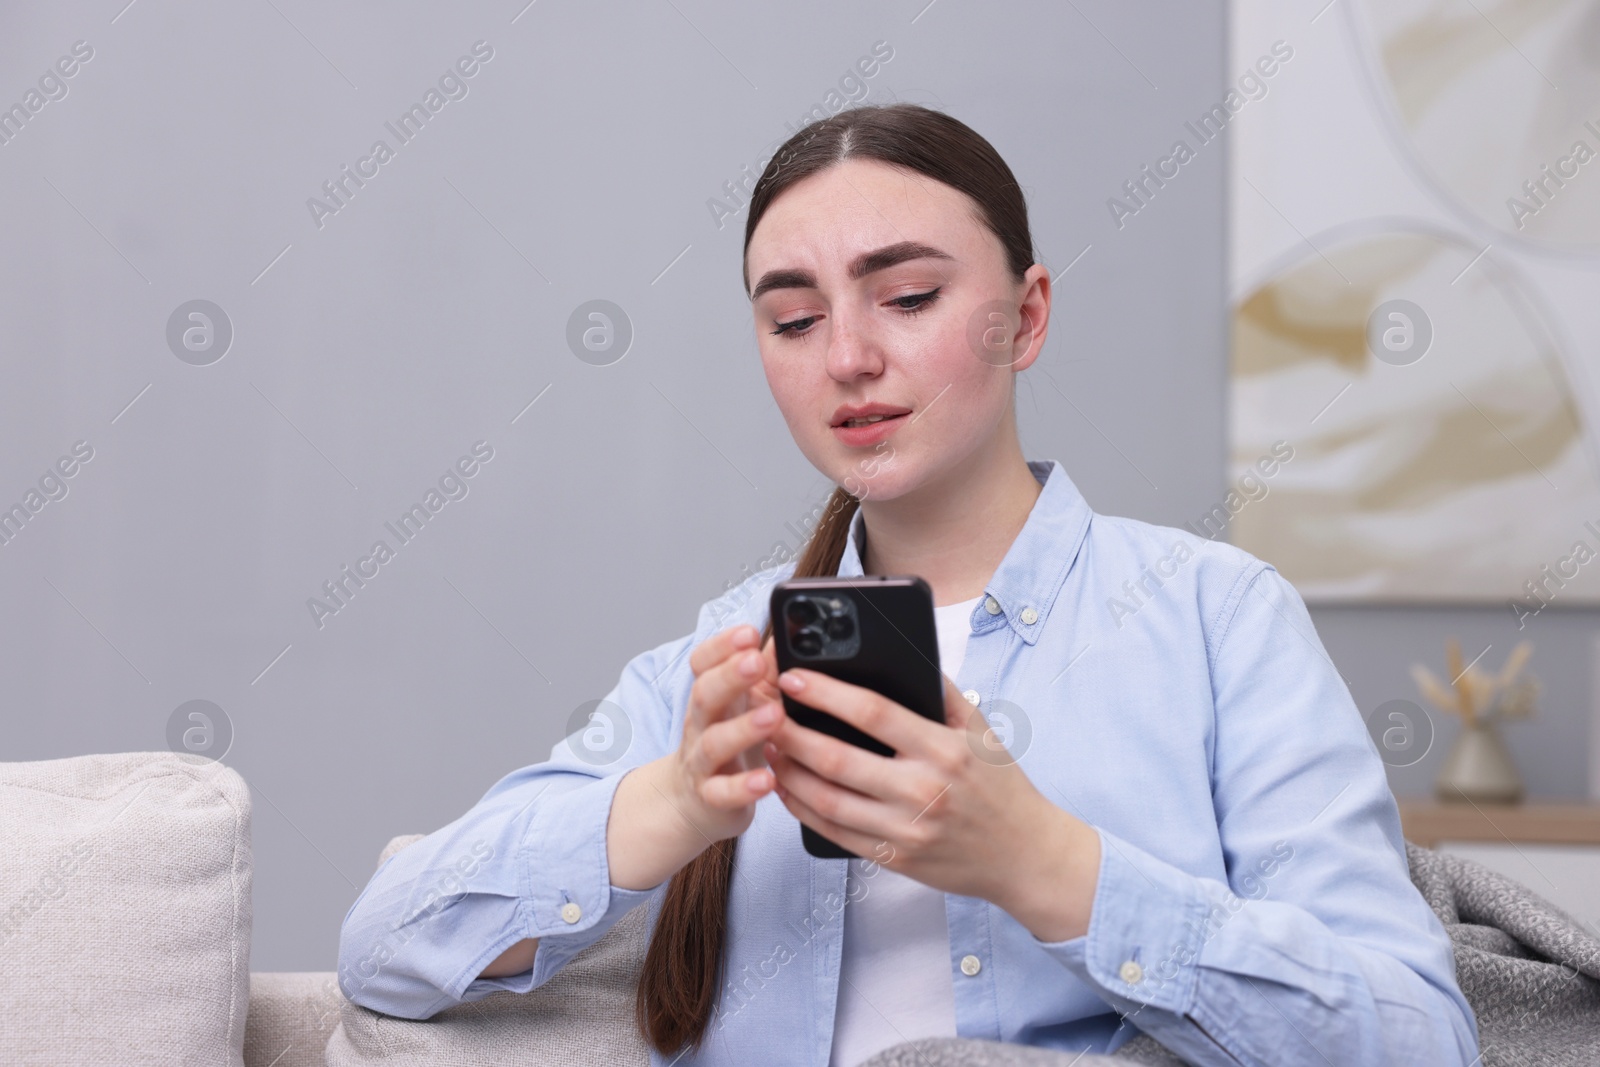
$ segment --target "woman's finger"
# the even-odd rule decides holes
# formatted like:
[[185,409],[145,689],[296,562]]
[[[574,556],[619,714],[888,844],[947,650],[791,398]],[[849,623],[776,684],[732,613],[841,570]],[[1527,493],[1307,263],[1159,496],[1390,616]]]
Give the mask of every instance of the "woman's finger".
[[894,810],[881,801],[842,787],[821,777],[780,750],[776,753],[768,752],[768,758],[778,782],[788,794],[836,825],[848,826],[854,831],[862,834],[883,836],[896,818]]
[[777,686],[778,669],[775,652],[775,638],[770,635],[761,650],[764,661],[764,670],[760,679],[751,691],[752,701],[758,703],[766,700],[781,701],[782,692]]
[[759,632],[748,624],[739,624],[714,634],[698,645],[690,654],[690,666],[696,677],[723,661],[733,652],[754,647],[759,637]]
[[722,661],[710,667],[697,677],[692,687],[686,718],[686,728],[698,733],[713,723],[724,719],[737,698],[747,693],[760,678],[765,667],[761,654],[755,650],[747,648],[735,652]]
[[694,741],[688,756],[688,767],[697,778],[711,776],[745,751],[757,746],[779,728],[784,718],[782,706],[775,702],[768,702],[739,715],[707,726]]
[[924,755],[930,753],[943,727],[872,690],[836,679],[823,673],[803,668],[792,668],[779,676],[780,689],[800,703],[828,712],[889,746],[898,753]]
[[745,807],[773,790],[777,780],[769,768],[764,767],[730,774],[712,775],[700,782],[699,791],[702,801],[711,807],[726,810],[734,810]]
[[820,777],[864,795],[888,802],[906,794],[905,775],[911,773],[906,761],[884,756],[802,725],[790,718],[774,733],[772,740],[784,757],[805,767]]
[[944,717],[947,725],[957,729],[966,729],[972,715],[976,713],[975,708],[965,697],[953,679],[941,672],[941,677],[943,681]]
[[779,795],[786,808],[801,822],[835,843],[867,859],[873,859],[886,853],[892,854],[893,850],[885,838],[863,834],[848,828],[822,815],[780,782]]

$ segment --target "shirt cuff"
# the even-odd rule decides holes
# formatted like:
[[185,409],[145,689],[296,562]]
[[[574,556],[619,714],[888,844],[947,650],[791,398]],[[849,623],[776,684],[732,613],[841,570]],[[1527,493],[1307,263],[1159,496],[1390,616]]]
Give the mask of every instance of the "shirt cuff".
[[662,885],[639,891],[617,887],[610,883],[606,831],[615,792],[632,769],[534,800],[535,814],[528,824],[518,877],[525,890],[521,908],[523,923],[519,939],[539,938],[532,968],[517,975],[486,979],[477,977],[485,965],[516,940],[497,946],[492,953],[457,980],[458,998],[502,988],[522,994],[543,984],[573,957],[603,937],[624,914],[662,889]]
[[1192,1006],[1197,985],[1198,960],[1208,914],[1214,910],[1201,880],[1095,826],[1101,845],[1101,863],[1087,933],[1062,941],[1036,943],[1109,1000],[1137,1006],[1142,1004],[1183,1015]]
[[[502,990],[523,994],[543,984],[582,951],[602,939],[612,926],[636,906],[643,903],[660,890],[660,886],[647,890],[633,890],[609,886],[609,906],[600,921],[588,924],[581,936],[574,934],[565,937],[541,936],[532,968],[519,974],[489,978],[473,978],[468,975],[465,985],[455,992],[454,1000],[475,1000],[491,992]],[[497,949],[495,956],[504,951],[508,945]]]

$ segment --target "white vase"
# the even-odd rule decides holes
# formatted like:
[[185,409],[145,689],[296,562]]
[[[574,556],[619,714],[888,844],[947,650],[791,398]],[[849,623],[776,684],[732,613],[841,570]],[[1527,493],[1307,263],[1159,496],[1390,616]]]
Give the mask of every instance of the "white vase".
[[1507,750],[1492,722],[1480,721],[1462,730],[1455,741],[1435,782],[1435,795],[1440,801],[1451,802],[1516,803],[1523,798],[1523,785]]

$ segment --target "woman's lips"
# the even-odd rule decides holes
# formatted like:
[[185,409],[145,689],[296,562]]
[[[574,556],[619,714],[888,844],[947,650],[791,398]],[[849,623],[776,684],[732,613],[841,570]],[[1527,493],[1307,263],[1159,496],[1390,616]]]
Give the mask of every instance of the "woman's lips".
[[831,429],[837,439],[848,446],[857,447],[872,445],[890,436],[908,418],[908,414],[884,417],[876,422],[858,426],[839,425]]

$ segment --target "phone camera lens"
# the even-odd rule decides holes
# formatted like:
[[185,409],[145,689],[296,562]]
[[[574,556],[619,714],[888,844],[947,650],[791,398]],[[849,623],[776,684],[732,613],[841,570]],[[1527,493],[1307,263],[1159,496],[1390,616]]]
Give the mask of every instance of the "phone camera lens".
[[825,625],[826,633],[829,639],[836,640],[846,639],[854,633],[854,624],[848,615],[834,615],[828,619]]
[[813,628],[808,627],[796,634],[793,640],[793,646],[797,653],[806,656],[817,656],[823,651],[824,641],[821,635]]
[[821,612],[818,605],[810,599],[803,597],[796,597],[788,601],[786,613],[789,622],[798,627],[804,627],[815,623],[821,619]]

